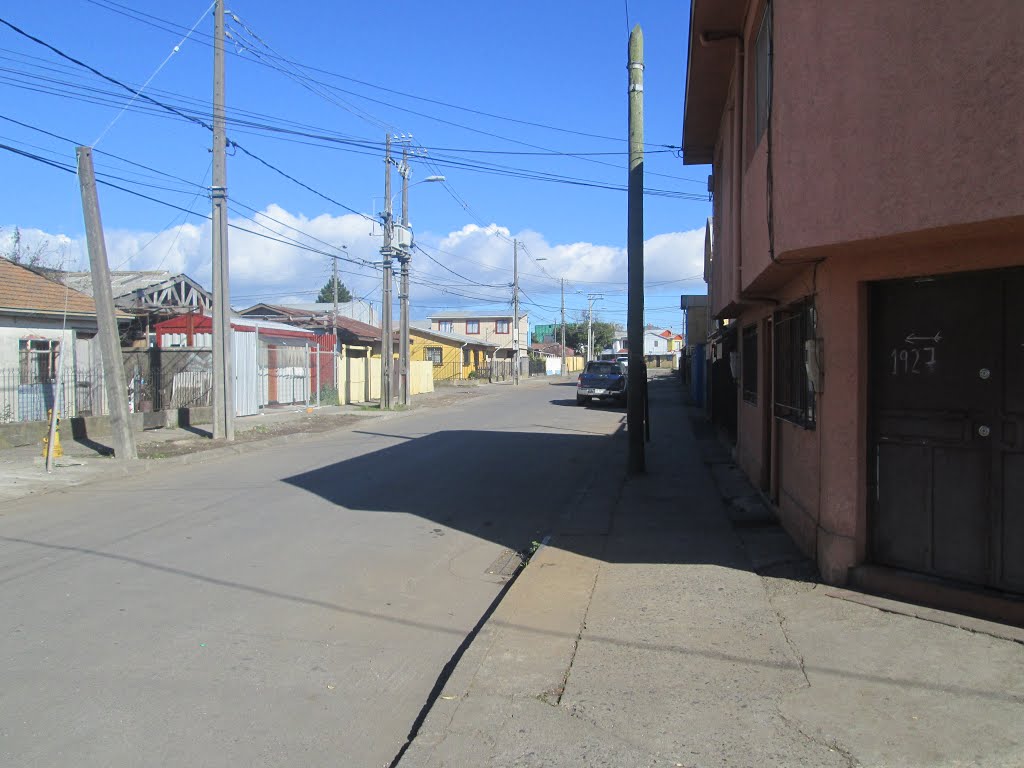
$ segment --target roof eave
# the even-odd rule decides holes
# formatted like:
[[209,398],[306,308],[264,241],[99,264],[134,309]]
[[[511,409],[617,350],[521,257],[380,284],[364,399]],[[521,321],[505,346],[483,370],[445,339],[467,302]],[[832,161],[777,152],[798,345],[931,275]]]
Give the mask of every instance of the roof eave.
[[[741,35],[747,0],[691,0],[688,34],[688,44],[682,144],[684,165],[712,164],[721,116],[724,109],[732,73],[734,47],[728,44],[731,35]],[[710,33],[719,39],[709,44],[702,43],[701,37]]]

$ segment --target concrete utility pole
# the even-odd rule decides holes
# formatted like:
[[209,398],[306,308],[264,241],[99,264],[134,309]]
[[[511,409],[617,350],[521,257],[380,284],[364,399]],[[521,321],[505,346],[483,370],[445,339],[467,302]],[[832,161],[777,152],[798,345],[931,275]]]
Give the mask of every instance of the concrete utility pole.
[[[409,284],[411,253],[411,239],[407,248],[403,241],[398,253],[401,273],[400,278],[400,309],[399,404],[404,407],[408,407],[411,401],[409,376],[410,372],[409,303],[410,288]],[[408,146],[404,145],[399,172],[402,177],[402,225],[404,237],[411,237],[409,217],[409,185],[410,167],[408,161]]]
[[338,283],[337,258],[332,258],[333,270],[333,305],[332,328],[332,332],[335,338],[335,351],[337,351],[337,327],[338,305]]
[[80,146],[77,150],[78,168],[95,304],[97,313],[98,331],[104,376],[104,385],[109,407],[111,428],[116,458],[134,460],[138,458],[128,407],[126,382],[121,351],[95,179],[91,148]]
[[381,379],[380,408],[387,410],[391,408],[392,332],[392,267],[393,249],[392,245],[393,229],[391,191],[391,137],[389,133],[386,137],[385,175],[385,210],[383,214],[384,228],[382,253],[383,261],[383,285],[381,331]]
[[603,298],[602,294],[588,294],[588,314],[587,337],[587,360],[588,362],[594,359],[593,349],[595,342],[593,330],[593,306],[595,301]]
[[214,401],[213,438],[232,441],[234,437],[234,386],[231,350],[231,311],[229,295],[229,276],[226,175],[226,141],[224,103],[224,0],[217,0],[215,8],[213,124],[212,205],[212,230],[213,355]]
[[645,447],[646,373],[643,357],[644,265],[643,189],[644,183],[643,78],[643,37],[641,27],[637,24],[630,34],[628,46],[628,127],[629,151],[627,252],[628,256],[628,289],[627,340],[629,350],[627,420],[628,444],[628,469],[631,474],[645,473]]
[[560,279],[561,289],[561,375],[565,376],[567,374],[566,365],[565,342],[566,325],[565,322],[565,304],[564,297],[565,278]]
[[514,239],[513,243],[514,247],[514,272],[513,295],[513,323],[512,332],[513,368],[514,366],[513,376],[515,384],[519,385],[519,289],[518,266],[518,240]]

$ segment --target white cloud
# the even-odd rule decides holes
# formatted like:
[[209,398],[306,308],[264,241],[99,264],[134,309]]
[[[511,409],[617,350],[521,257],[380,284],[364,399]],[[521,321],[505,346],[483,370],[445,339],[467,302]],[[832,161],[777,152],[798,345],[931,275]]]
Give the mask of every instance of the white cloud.
[[[243,307],[259,301],[311,300],[332,272],[328,256],[259,236],[267,235],[278,240],[297,240],[321,252],[340,253],[335,247],[346,244],[345,257],[365,265],[379,260],[380,227],[357,215],[307,217],[271,204],[254,221],[231,218],[232,222],[258,235],[232,229],[228,235],[233,304]],[[434,258],[415,253],[413,263],[413,303],[423,306],[458,306],[488,298],[497,303],[506,303],[512,278],[512,233],[508,227],[468,225],[446,234],[421,232],[417,242]],[[602,290],[625,289],[627,262],[626,248],[585,242],[550,243],[544,235],[528,229],[514,234],[526,246],[520,257],[521,284],[534,296],[557,293],[559,277],[585,288],[596,285]],[[110,269],[159,269],[186,273],[209,287],[211,267],[209,222],[185,224],[159,232],[107,230],[106,240]],[[702,273],[704,232],[703,228],[655,235],[645,242],[645,281],[649,284],[679,281]],[[46,240],[60,251],[70,268],[88,269],[88,258],[84,238],[22,229],[22,243],[36,244]],[[379,302],[379,272],[357,264],[339,262],[340,279],[358,296],[369,294]],[[7,250],[5,242],[14,226],[5,226],[0,234],[0,250]]]

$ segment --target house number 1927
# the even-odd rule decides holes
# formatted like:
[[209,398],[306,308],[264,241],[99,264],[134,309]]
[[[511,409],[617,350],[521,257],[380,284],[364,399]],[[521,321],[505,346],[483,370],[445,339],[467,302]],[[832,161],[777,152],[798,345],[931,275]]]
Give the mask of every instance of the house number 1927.
[[933,371],[937,363],[936,358],[936,349],[933,345],[921,348],[912,347],[906,348],[893,348],[890,353],[891,365],[890,373],[894,376],[912,374],[919,374]]

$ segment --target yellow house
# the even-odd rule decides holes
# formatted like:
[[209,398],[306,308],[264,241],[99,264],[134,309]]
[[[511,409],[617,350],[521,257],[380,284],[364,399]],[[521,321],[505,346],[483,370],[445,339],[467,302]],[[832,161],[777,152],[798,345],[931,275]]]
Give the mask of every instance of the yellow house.
[[432,361],[435,381],[451,381],[467,379],[480,368],[484,370],[497,348],[497,344],[453,333],[431,330],[427,324],[414,323],[410,325],[410,360],[415,361]]

